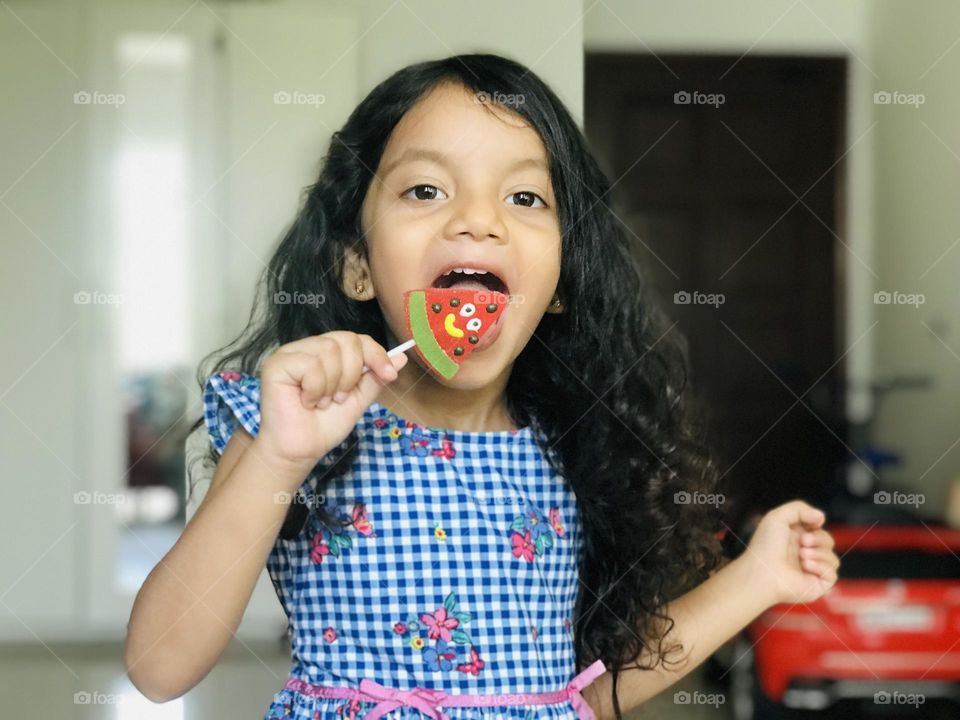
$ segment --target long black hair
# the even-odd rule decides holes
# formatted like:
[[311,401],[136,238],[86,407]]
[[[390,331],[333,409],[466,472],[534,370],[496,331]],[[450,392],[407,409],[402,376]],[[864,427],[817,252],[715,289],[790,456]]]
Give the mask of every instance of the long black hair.
[[[546,314],[514,364],[506,389],[508,409],[518,426],[535,425],[542,450],[556,472],[570,482],[580,506],[585,546],[579,569],[581,583],[573,621],[577,666],[582,668],[600,657],[613,676],[612,704],[621,718],[615,690],[618,670],[633,667],[654,668],[680,645],[663,648],[673,623],[665,612],[667,603],[708,577],[721,561],[719,505],[682,500],[717,491],[717,471],[700,439],[701,429],[690,399],[686,345],[663,313],[610,204],[610,184],[565,106],[545,83],[522,64],[493,54],[466,54],[406,66],[375,87],[333,135],[317,181],[306,189],[304,202],[258,281],[258,293],[246,327],[233,342],[203,359],[196,377],[202,388],[208,375],[220,369],[256,373],[260,363],[279,345],[336,329],[367,334],[386,345],[384,319],[376,301],[354,301],[342,292],[340,282],[345,250],[355,246],[365,254],[360,208],[392,130],[416,102],[440,83],[451,82],[507,106],[537,131],[547,151],[562,238],[559,288],[565,311]],[[358,441],[355,430],[341,446],[345,450],[316,480],[315,492],[322,493],[325,481],[348,468]],[[323,303],[278,303],[271,300],[284,293],[310,292],[324,295]],[[296,533],[303,520],[294,516],[295,503],[281,533]],[[208,461],[217,462],[211,447]]]

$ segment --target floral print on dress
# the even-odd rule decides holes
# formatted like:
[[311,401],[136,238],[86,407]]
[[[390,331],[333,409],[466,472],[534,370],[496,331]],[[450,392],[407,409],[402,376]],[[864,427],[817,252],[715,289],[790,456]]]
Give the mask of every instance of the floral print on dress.
[[241,387],[245,387],[253,385],[259,385],[259,379],[255,376],[249,374],[233,371],[222,371],[218,373],[225,381],[238,382]]
[[[337,713],[348,720],[356,720],[359,712],[365,703],[356,699],[351,699],[347,704],[339,705],[336,710]],[[322,720],[321,717],[320,711],[316,711],[315,716],[315,720]]]
[[369,537],[376,535],[372,522],[368,519],[364,502],[355,502],[350,516],[334,502],[328,499],[325,504],[329,512],[335,517],[342,521],[349,521],[350,525],[346,527],[329,527],[315,516],[312,516],[315,526],[312,538],[310,556],[313,563],[319,566],[328,556],[339,557],[342,551],[353,547],[353,541],[348,531],[351,526],[360,536]]
[[294,701],[290,700],[285,703],[281,708],[272,708],[267,718],[271,720],[291,717],[293,713],[292,706]]
[[[442,429],[430,427],[401,419],[392,413],[388,413],[386,417],[374,419],[374,426],[393,439],[398,440],[403,454],[420,457],[435,456],[449,459],[457,455],[454,446]],[[433,437],[425,430],[431,430],[435,435],[444,434],[443,438]]]
[[566,530],[561,519],[558,507],[551,507],[546,517],[530,502],[526,500],[523,514],[517,517],[511,525],[510,532],[513,557],[522,558],[529,563],[533,563],[535,558],[544,554],[545,549],[553,546],[556,538],[562,538],[566,536]]
[[[393,632],[400,636],[409,636],[407,642],[412,649],[422,651],[423,661],[427,668],[433,672],[455,670],[477,676],[485,664],[469,636],[462,626],[470,622],[470,614],[458,610],[455,593],[451,591],[446,597],[443,605],[431,613],[411,614],[406,621],[393,623]],[[465,647],[465,657],[458,658],[461,645]],[[434,646],[428,646],[430,641],[434,642]]]

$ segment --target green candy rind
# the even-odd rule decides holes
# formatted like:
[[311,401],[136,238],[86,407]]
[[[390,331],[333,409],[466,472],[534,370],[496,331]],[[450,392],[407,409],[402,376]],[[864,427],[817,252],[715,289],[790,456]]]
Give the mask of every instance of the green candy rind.
[[428,362],[439,374],[447,379],[452,378],[458,370],[459,365],[449,358],[437,342],[430,327],[427,312],[425,293],[421,291],[410,292],[409,304],[411,332],[418,348]]

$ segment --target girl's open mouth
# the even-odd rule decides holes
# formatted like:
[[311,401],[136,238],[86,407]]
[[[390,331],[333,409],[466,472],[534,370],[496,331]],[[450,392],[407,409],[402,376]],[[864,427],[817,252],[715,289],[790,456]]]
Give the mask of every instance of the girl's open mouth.
[[432,282],[431,287],[438,288],[453,288],[481,292],[491,296],[495,293],[506,296],[508,299],[493,325],[482,335],[472,352],[481,352],[495,342],[503,327],[503,318],[509,306],[509,295],[508,286],[503,277],[503,272],[500,267],[484,260],[470,260],[464,259],[449,263]]
[[502,278],[491,270],[479,269],[465,264],[463,267],[450,268],[435,278],[431,286],[435,288],[460,288],[474,290],[490,290],[509,294],[508,287]]

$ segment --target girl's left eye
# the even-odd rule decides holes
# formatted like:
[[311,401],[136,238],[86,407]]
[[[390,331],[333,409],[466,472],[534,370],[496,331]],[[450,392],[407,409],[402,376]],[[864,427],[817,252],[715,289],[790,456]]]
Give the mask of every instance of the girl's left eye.
[[[528,191],[519,191],[508,196],[508,198],[515,198],[522,197],[521,202],[511,204],[518,204],[524,207],[547,207],[545,202],[538,194]],[[536,201],[540,203],[540,206],[535,205]]]
[[[444,199],[446,196],[444,192],[435,186],[427,184],[419,184],[421,185],[416,185],[407,190],[401,197],[406,197],[413,191],[415,195],[415,199],[420,200],[428,200],[437,199],[437,195],[443,195]],[[426,189],[426,192],[419,192]]]

